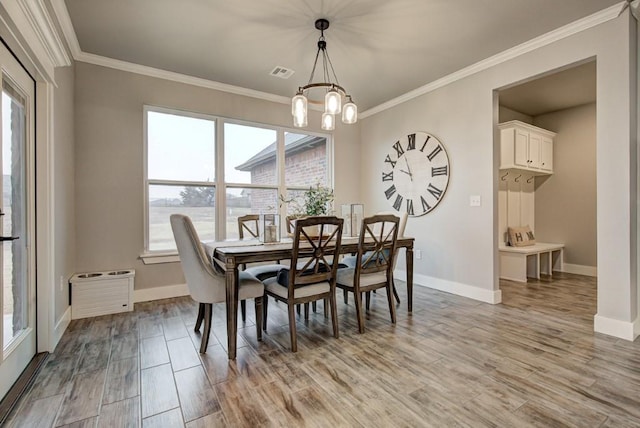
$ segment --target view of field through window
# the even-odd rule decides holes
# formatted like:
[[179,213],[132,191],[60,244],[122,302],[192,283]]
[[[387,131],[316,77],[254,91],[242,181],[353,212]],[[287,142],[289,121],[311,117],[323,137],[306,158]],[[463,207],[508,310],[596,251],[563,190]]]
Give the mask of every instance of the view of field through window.
[[[190,216],[202,240],[238,239],[237,218],[242,215],[287,212],[292,211],[290,206],[281,207],[280,194],[288,198],[301,195],[303,190],[317,184],[327,185],[327,144],[326,137],[284,132],[284,141],[279,141],[277,130],[246,124],[230,123],[218,118],[209,118],[147,110],[148,251],[174,251],[175,245],[168,217],[175,212]],[[216,159],[216,126],[223,126],[223,159]],[[219,185],[224,191],[224,205],[223,218],[217,218],[216,195]],[[223,172],[224,181],[216,182],[217,167]],[[279,147],[284,147],[284,160],[279,160]],[[223,221],[222,231],[215,226],[217,221]],[[283,174],[286,185],[280,182]]]

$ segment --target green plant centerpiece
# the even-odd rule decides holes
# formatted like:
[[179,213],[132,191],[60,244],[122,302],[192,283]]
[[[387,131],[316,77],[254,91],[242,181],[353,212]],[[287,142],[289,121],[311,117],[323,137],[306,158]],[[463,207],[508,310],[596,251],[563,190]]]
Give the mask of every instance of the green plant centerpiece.
[[303,194],[287,199],[282,195],[280,195],[280,201],[288,206],[287,227],[288,233],[293,233],[296,219],[312,216],[330,215],[333,211],[334,192],[331,188],[323,186],[319,183],[314,186],[309,187]]

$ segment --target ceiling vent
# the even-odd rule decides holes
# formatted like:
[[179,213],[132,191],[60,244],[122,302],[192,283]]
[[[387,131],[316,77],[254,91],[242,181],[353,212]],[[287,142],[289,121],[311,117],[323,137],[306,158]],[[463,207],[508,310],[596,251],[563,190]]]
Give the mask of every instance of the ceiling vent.
[[276,66],[270,73],[271,76],[273,76],[284,79],[287,79],[294,74],[294,71],[281,66]]

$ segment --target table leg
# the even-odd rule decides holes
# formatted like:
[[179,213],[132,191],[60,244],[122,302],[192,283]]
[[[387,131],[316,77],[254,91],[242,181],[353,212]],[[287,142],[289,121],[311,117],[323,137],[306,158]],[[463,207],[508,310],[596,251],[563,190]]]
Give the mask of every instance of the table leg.
[[409,246],[406,250],[406,269],[407,289],[408,311],[410,313],[412,312],[413,290],[413,248]]
[[236,357],[237,333],[238,296],[238,267],[234,264],[231,266],[227,264],[226,277],[226,296],[227,318],[228,353],[228,358],[233,361]]

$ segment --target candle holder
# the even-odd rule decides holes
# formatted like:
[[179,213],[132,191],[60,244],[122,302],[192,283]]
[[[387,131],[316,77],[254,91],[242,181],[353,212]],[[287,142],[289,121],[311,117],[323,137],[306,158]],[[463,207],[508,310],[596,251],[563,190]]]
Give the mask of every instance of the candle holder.
[[359,203],[352,204],[345,204],[341,205],[341,216],[344,220],[344,230],[343,234],[346,236],[359,236],[364,215],[364,205]]
[[260,214],[260,242],[266,243],[275,243],[280,242],[280,216],[277,214]]

